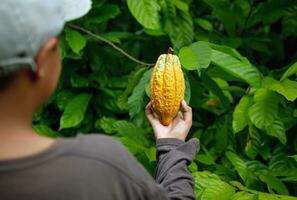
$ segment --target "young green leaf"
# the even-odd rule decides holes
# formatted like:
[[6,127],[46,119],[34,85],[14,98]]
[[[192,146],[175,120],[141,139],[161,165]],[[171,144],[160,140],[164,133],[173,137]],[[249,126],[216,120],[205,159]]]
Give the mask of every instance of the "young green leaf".
[[86,111],[89,104],[89,102],[92,96],[89,94],[84,93],[76,96],[70,101],[68,103],[66,107],[60,120],[60,130],[65,128],[69,128],[74,127],[80,124],[84,118],[85,114]]

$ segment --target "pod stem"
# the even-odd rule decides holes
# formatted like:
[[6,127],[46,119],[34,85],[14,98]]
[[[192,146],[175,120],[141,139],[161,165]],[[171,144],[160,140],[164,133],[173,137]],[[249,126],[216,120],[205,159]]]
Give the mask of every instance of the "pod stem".
[[174,54],[174,51],[172,47],[169,47],[167,53],[168,54]]

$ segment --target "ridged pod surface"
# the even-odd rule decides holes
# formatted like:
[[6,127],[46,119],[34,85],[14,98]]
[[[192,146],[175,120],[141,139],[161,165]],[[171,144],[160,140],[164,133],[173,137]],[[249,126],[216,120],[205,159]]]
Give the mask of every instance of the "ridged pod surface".
[[160,55],[154,67],[151,78],[150,83],[150,95],[153,108],[156,113],[160,119],[161,123],[166,126],[170,124],[173,118],[175,117],[179,110],[181,101],[184,99],[185,83],[184,76],[181,67],[179,59],[177,56],[170,53]]

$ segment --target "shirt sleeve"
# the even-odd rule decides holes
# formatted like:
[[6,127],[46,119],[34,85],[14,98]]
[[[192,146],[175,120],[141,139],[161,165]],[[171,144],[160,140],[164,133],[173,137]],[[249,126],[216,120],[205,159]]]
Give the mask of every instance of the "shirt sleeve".
[[160,184],[165,190],[167,194],[167,199],[184,200],[195,200],[194,187],[194,179],[191,173],[187,170],[187,165],[191,163],[195,157],[196,154],[199,150],[199,140],[195,138],[192,139],[187,142],[172,138],[165,138],[157,140],[157,160],[158,162],[155,177],[156,182]]

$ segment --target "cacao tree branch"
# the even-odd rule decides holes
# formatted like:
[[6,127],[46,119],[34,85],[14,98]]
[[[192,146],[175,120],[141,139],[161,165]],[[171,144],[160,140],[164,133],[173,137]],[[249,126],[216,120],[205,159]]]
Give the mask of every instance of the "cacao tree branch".
[[146,63],[137,59],[119,47],[117,46],[112,42],[84,28],[76,25],[71,24],[67,25],[72,28],[80,31],[91,36],[97,40],[104,42],[124,55],[131,60],[141,65],[148,66],[154,66],[154,64],[150,63]]

